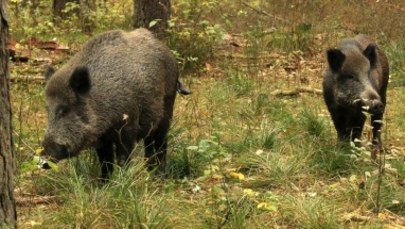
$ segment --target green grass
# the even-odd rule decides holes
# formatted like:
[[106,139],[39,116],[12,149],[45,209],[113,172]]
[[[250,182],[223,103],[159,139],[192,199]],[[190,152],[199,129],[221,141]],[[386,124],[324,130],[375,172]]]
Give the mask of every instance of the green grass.
[[310,229],[314,228],[318,229],[335,228],[339,228],[339,224],[336,220],[338,217],[337,210],[334,206],[338,205],[332,201],[334,200],[325,200],[324,198],[316,197],[304,197],[286,196],[285,199],[286,203],[282,204],[285,208],[282,212],[282,218],[287,221],[289,221],[290,225],[296,228],[303,228]]

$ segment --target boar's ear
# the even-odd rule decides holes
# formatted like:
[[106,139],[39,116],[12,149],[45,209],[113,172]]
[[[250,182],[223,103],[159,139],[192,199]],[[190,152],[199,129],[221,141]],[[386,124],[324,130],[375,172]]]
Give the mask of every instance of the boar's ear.
[[51,66],[47,66],[44,73],[45,80],[48,81],[55,72],[55,69]]
[[329,49],[327,52],[327,56],[328,62],[330,67],[333,72],[337,72],[342,66],[343,63],[345,59],[345,55],[338,49]]
[[89,73],[87,67],[77,67],[73,72],[70,78],[69,82],[70,86],[73,90],[75,92],[79,94],[83,94],[87,93],[90,89],[91,85]]
[[368,59],[370,63],[370,67],[373,68],[375,68],[377,63],[377,59],[376,46],[375,44],[369,44],[365,50],[364,49],[363,53]]

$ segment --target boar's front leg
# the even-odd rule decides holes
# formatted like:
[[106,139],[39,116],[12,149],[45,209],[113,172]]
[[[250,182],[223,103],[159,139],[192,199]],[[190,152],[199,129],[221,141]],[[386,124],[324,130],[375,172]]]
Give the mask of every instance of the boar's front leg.
[[348,126],[347,117],[345,116],[345,112],[341,110],[333,110],[335,111],[331,111],[331,114],[334,125],[338,135],[338,140],[341,142],[348,142],[350,139],[351,134],[351,130]]
[[130,158],[132,151],[133,150],[136,138],[136,134],[131,131],[131,130],[124,129],[118,132],[117,133],[117,139],[115,143],[116,146],[116,150],[117,162],[119,166],[124,167],[130,162]]
[[[351,118],[350,122],[351,132],[351,141],[355,141],[356,139],[360,140],[362,135],[363,128],[366,118],[362,113],[357,113],[359,114],[354,114],[349,118]],[[361,146],[359,144],[355,142],[357,146]]]
[[99,139],[99,143],[96,149],[101,167],[101,179],[105,181],[109,178],[113,171],[114,156],[113,151],[113,142],[110,136],[106,135],[104,135]]
[[344,142],[353,141],[356,139],[360,139],[365,120],[365,116],[360,113],[358,114],[347,114],[352,111],[346,110],[336,110],[333,112],[331,112],[332,116],[332,119],[338,134],[338,138],[340,142]]
[[375,158],[376,160],[377,154],[381,149],[382,148],[381,141],[381,131],[383,115],[381,114],[377,114],[379,115],[372,115],[371,120],[372,130],[373,134],[372,145],[373,143],[373,148],[371,152],[371,157],[374,161]]

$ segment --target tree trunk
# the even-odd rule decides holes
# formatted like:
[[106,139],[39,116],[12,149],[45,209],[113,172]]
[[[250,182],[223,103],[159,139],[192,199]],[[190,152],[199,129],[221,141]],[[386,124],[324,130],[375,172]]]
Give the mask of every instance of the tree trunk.
[[[168,19],[170,18],[171,8],[170,0],[134,0],[134,28],[142,27],[147,28],[156,34],[159,38],[163,38],[166,34],[166,30],[168,27]],[[154,26],[150,27],[151,22],[155,20],[158,22]]]
[[[91,11],[96,11],[96,0],[53,0],[53,14],[55,23],[58,24],[63,20],[69,19],[71,16],[76,15],[79,19],[80,26],[83,32],[88,33],[92,32],[95,25],[94,21],[92,20],[90,15]],[[66,9],[66,3],[74,3],[77,7],[70,9],[66,12],[62,12]]]
[[79,6],[80,5],[80,1],[78,0],[53,0],[52,3],[53,16],[56,23],[58,23],[62,20],[60,19],[66,19],[74,14],[79,15],[79,8],[73,9],[67,12],[63,12],[63,10],[65,10],[67,2],[68,3],[74,3],[78,5]]
[[16,214],[15,201],[13,193],[13,182],[14,160],[14,154],[12,148],[11,110],[9,94],[8,58],[9,58],[7,47],[8,33],[8,22],[6,16],[6,6],[5,0],[0,0],[0,95],[1,93],[0,100],[0,228],[6,227],[7,228],[16,228]]
[[91,12],[96,10],[96,1],[94,0],[80,0],[80,17],[82,25],[82,31],[86,33],[90,33],[94,30],[95,24],[93,20],[91,18]]

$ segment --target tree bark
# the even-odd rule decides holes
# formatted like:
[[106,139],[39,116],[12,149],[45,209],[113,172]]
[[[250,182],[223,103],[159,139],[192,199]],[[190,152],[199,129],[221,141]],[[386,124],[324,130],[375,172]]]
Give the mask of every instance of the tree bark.
[[80,17],[82,25],[82,31],[86,33],[90,33],[94,30],[95,24],[91,17],[90,13],[96,10],[96,1],[94,0],[80,0]]
[[78,0],[53,0],[52,2],[52,6],[54,21],[57,23],[59,23],[61,19],[66,19],[74,14],[79,15],[79,9],[76,9],[68,12],[64,12],[62,11],[66,8],[66,4],[69,3],[74,3],[78,5],[80,5],[80,1]]
[[[96,0],[53,0],[53,14],[55,23],[58,24],[63,20],[69,19],[72,15],[76,15],[79,19],[80,26],[83,32],[88,33],[92,32],[95,25],[94,21],[92,20],[90,15],[91,11],[95,11],[97,7],[96,4]],[[76,4],[79,8],[72,9],[67,12],[63,12],[65,9],[67,3],[72,3]]]
[[9,85],[8,60],[9,56],[7,48],[8,32],[8,21],[6,15],[6,0],[0,0],[0,95],[1,93],[0,102],[0,228],[6,227],[9,228],[16,228],[16,214],[15,201],[13,193],[13,182],[14,160],[14,153],[12,147],[12,141],[11,110],[9,92]]
[[[166,35],[166,31],[168,27],[168,19],[170,18],[171,10],[171,5],[170,0],[134,0],[134,28],[138,28],[140,27],[147,28],[153,32],[158,36],[156,37],[162,38]],[[150,23],[155,20],[158,22],[153,26],[149,27]]]

